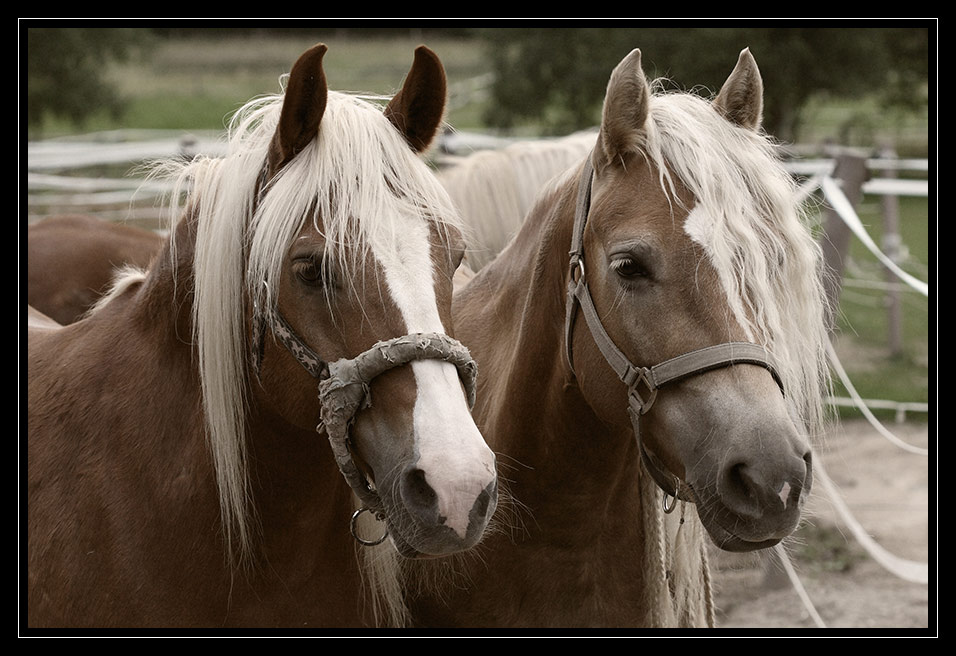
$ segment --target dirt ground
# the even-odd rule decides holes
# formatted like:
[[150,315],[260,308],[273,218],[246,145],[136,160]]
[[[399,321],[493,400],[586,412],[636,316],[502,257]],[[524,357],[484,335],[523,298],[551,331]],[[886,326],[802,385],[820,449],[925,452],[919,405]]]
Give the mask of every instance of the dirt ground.
[[891,443],[864,420],[844,421],[827,436],[826,443],[815,455],[859,524],[885,550],[900,558],[929,564],[929,584],[909,582],[892,573],[868,554],[853,536],[828,496],[825,485],[816,480],[806,514],[806,520],[787,544],[790,561],[823,627],[806,607],[780,562],[763,555],[712,552],[711,561],[714,579],[718,627],[743,634],[755,631],[800,636],[806,628],[818,634],[937,635],[936,572],[937,538],[935,428],[924,423],[884,424],[895,436],[908,443],[927,449],[930,429],[935,433],[929,456],[913,454]]

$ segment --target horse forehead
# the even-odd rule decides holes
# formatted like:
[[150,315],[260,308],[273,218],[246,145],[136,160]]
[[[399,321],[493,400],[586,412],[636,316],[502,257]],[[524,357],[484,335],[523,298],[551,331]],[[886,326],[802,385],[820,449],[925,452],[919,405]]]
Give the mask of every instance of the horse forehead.
[[[382,232],[370,231],[365,237],[362,253],[355,260],[348,256],[343,265],[348,271],[342,273],[350,280],[350,287],[364,289],[365,300],[361,303],[366,313],[370,310],[367,301],[377,299],[389,313],[396,312],[404,325],[403,332],[444,332],[438,308],[436,288],[436,252],[432,230],[423,220],[395,218],[392,227]],[[323,239],[319,230],[311,228],[301,231],[298,239]],[[378,291],[369,296],[368,284],[373,285]]]
[[694,196],[680,178],[670,170],[663,171],[647,158],[639,154],[627,155],[620,163],[608,166],[595,176],[592,188],[592,206],[598,206],[605,203],[612,209],[617,209],[619,213],[632,213],[636,210],[643,212],[653,212],[661,218],[670,220],[675,216],[682,217],[687,213],[685,208],[693,206],[695,202]]
[[716,228],[715,219],[712,212],[707,210],[705,207],[699,205],[692,208],[684,222],[683,230],[690,239],[702,247],[710,254]]
[[605,242],[628,241],[638,238],[663,250],[678,249],[686,246],[686,234],[682,228],[688,215],[686,197],[675,198],[658,177],[646,174],[635,177],[613,178],[600,185],[595,186],[591,205],[589,222]]

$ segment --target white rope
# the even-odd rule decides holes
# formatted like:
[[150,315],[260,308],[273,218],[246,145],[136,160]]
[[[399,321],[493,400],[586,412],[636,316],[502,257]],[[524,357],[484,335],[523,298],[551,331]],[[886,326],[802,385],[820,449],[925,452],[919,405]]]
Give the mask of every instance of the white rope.
[[823,175],[817,174],[808,179],[799,186],[795,193],[795,200],[797,204],[802,204],[815,190],[821,186]]
[[831,364],[845,387],[857,406],[869,422],[878,432],[895,445],[909,452],[920,455],[928,455],[928,449],[915,446],[905,442],[886,429],[873,414],[855,389],[837,356],[832,344],[827,344],[828,354]]
[[870,536],[853,516],[818,459],[813,466],[815,480],[822,482],[834,508],[860,544],[877,562],[890,572],[900,578],[913,583],[928,584],[928,564],[901,558],[887,551]]
[[822,618],[817,611],[796,572],[786,552],[781,543],[779,543],[773,547],[786,572],[791,583],[801,600],[804,606],[813,620],[815,625],[820,628],[827,628]]
[[831,206],[840,217],[868,249],[889,269],[900,279],[924,295],[928,297],[928,284],[903,271],[894,261],[880,250],[867,232],[850,202],[846,197],[839,185],[833,178],[827,176],[819,179],[819,184]]

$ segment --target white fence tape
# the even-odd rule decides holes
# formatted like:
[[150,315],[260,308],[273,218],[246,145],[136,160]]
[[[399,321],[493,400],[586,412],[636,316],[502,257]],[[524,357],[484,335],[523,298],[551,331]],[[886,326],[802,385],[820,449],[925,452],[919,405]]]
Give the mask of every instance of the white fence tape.
[[893,574],[902,579],[914,583],[929,584],[928,564],[901,558],[889,552],[876,542],[865,530],[852,514],[818,459],[814,464],[814,480],[822,483],[835,510],[860,544],[878,563]]
[[831,206],[862,243],[891,271],[904,282],[924,295],[929,296],[929,288],[928,284],[916,278],[903,270],[890,258],[880,250],[867,232],[851,204],[836,181],[828,175],[812,179],[819,181],[820,186]]
[[920,455],[928,455],[928,449],[921,448],[907,443],[896,436],[882,425],[859,395],[841,364],[832,345],[828,344],[828,354],[831,365],[846,388],[851,397],[872,426],[883,436],[892,443],[903,450]]

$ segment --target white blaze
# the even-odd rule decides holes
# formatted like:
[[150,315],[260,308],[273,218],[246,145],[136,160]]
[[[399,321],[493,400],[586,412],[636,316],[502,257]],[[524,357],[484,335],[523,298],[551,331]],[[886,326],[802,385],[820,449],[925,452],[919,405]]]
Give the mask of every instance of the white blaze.
[[[463,537],[467,531],[470,511],[477,497],[494,478],[494,457],[474,423],[463,392],[457,369],[453,364],[436,360],[421,360],[411,362],[417,388],[417,396],[413,414],[416,446],[419,453],[419,466],[438,498],[438,512],[446,519],[445,523]],[[410,220],[395,233],[395,242],[386,247],[372,246],[375,257],[382,264],[391,297],[401,311],[408,333],[425,332],[445,333],[438,311],[434,288],[434,276],[428,227],[418,220]]]
[[708,254],[712,254],[712,250],[711,246],[714,229],[714,222],[707,212],[698,205],[689,213],[684,223],[684,230],[691,239],[703,247]]

